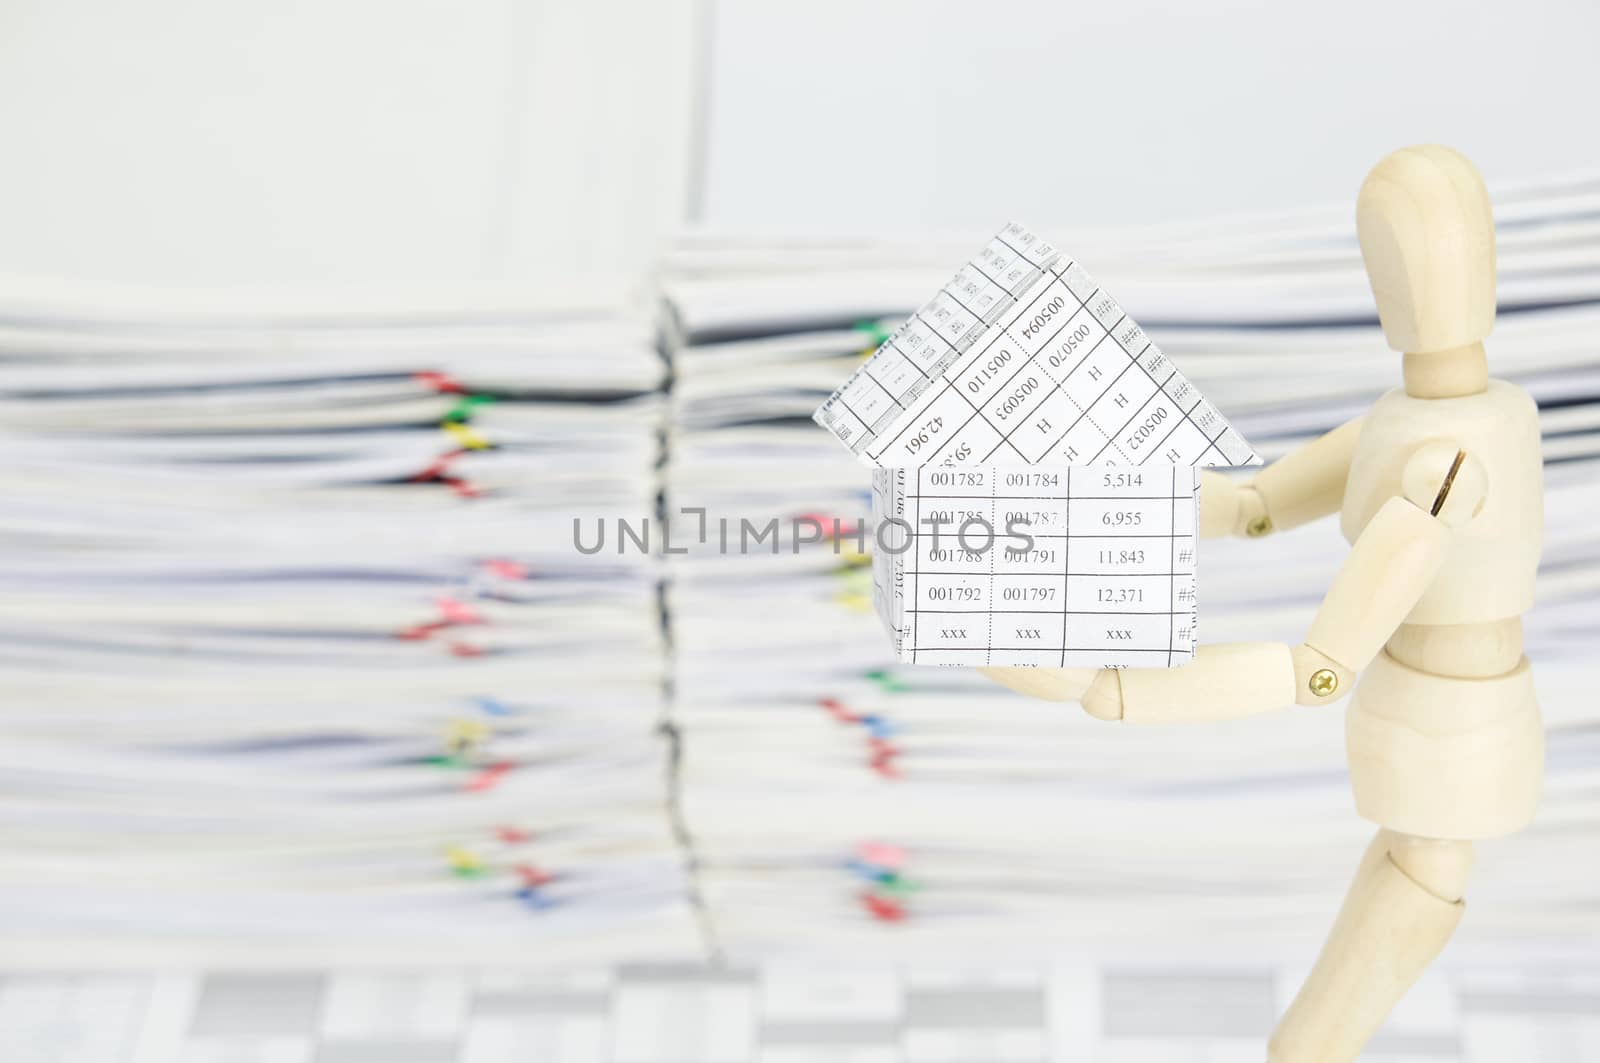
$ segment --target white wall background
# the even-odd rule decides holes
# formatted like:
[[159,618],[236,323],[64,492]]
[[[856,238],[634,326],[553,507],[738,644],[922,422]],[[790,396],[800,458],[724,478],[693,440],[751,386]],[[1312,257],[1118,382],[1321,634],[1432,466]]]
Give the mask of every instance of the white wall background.
[[1600,5],[1588,0],[1467,3],[1438,0],[1348,0],[1319,4],[1206,0],[1062,0],[822,0],[786,5],[721,0],[716,9],[704,218],[715,226],[899,230],[942,225],[988,229],[1009,218],[1068,226],[1171,221],[1258,210],[1351,203],[1366,169],[1393,148],[1420,141],[1451,143],[1477,161],[1491,185],[1600,165]]
[[274,0],[264,3],[241,0],[0,0],[0,272],[29,280],[234,290],[261,288],[339,299],[452,300],[459,293],[503,293],[507,298],[609,299],[628,289],[655,253],[660,232],[685,210],[695,25],[693,0]]
[[[1600,165],[1600,5],[1584,0],[1489,4],[1352,0],[1329,5],[1133,0],[815,0],[803,5],[720,0],[0,0],[0,272],[9,284],[130,285],[199,289],[202,295],[263,290],[321,299],[447,302],[462,298],[611,301],[639,291],[654,252],[686,216],[717,227],[804,231],[988,226],[1007,216],[1066,226],[1204,218],[1231,212],[1349,202],[1364,170],[1389,148],[1423,139],[1452,143],[1472,155],[1495,184]],[[698,151],[694,110],[701,59],[707,78],[704,154]]]

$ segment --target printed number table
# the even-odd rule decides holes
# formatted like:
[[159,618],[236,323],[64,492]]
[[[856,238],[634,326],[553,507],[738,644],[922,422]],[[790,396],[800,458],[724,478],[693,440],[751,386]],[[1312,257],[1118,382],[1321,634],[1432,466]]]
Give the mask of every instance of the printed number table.
[[1139,467],[945,467],[880,470],[875,477],[876,517],[883,528],[874,562],[874,600],[902,661],[920,664],[1168,667],[1190,660],[1195,642],[1195,544],[1198,473],[1193,467],[1162,465]]

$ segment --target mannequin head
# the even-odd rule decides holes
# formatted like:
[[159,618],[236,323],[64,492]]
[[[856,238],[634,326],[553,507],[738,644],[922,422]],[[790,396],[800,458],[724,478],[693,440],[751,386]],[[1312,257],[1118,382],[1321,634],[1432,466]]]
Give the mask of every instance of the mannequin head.
[[1403,148],[1380,161],[1367,176],[1358,196],[1357,225],[1360,246],[1386,340],[1392,349],[1410,354],[1428,355],[1475,347],[1492,331],[1495,314],[1495,236],[1490,205],[1483,180],[1470,162],[1452,149],[1434,145]]

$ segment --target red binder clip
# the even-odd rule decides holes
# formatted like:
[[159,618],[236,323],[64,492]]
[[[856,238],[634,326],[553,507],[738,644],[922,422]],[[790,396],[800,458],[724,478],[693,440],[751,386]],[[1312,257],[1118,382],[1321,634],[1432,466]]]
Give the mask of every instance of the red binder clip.
[[465,498],[479,497],[482,493],[480,489],[462,477],[450,472],[450,467],[457,459],[470,452],[465,449],[455,449],[441,455],[422,470],[410,477],[410,481],[415,483],[436,482],[449,486],[454,493]]
[[509,580],[525,580],[529,578],[529,570],[527,565],[508,559],[490,559],[482,562],[482,568],[491,574]]
[[869,761],[872,770],[886,778],[896,779],[900,778],[900,773],[895,761],[900,752],[879,739],[871,739],[870,744],[872,748]]
[[483,616],[470,606],[453,597],[444,596],[437,599],[436,603],[440,611],[442,620],[449,626],[482,624],[486,622]]
[[[396,637],[405,640],[424,640],[445,629],[457,626],[486,624],[487,620],[472,607],[452,597],[446,596],[437,599],[436,604],[440,614],[439,618],[407,627],[396,632]],[[459,656],[479,656],[483,651],[458,642],[451,644],[450,651]]]
[[870,841],[861,843],[857,848],[857,856],[862,862],[889,870],[900,870],[906,861],[906,852],[902,847],[881,842]]
[[880,896],[869,891],[860,895],[860,900],[869,913],[876,919],[883,922],[899,922],[906,920],[907,912],[903,905],[893,899]]
[[465,394],[465,388],[453,378],[444,373],[436,371],[421,371],[413,374],[413,379],[424,386],[441,393]]
[[818,704],[836,720],[842,723],[856,723],[861,718],[836,698],[826,697],[819,699]]
[[508,761],[502,761],[489,766],[473,776],[465,784],[465,788],[471,791],[482,792],[492,789],[507,775],[513,770],[514,765]]
[[536,889],[548,884],[554,880],[554,876],[541,868],[530,864],[520,863],[512,866],[512,870],[520,879],[524,888],[531,889]]

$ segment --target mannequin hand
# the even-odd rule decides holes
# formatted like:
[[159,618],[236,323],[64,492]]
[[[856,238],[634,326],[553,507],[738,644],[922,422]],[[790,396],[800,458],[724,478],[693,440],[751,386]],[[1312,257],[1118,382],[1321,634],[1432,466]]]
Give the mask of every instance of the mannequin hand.
[[1218,473],[1202,470],[1201,477],[1199,532],[1200,538],[1216,538],[1229,536],[1258,537],[1270,528],[1270,521],[1264,526],[1260,523],[1266,516],[1266,509],[1260,495],[1252,485],[1239,483]]
[[1122,716],[1122,701],[1119,681],[1115,670],[1107,669],[979,668],[980,672],[1001,685],[1026,695],[1052,701],[1079,701],[1090,715],[1103,720],[1119,720]]

